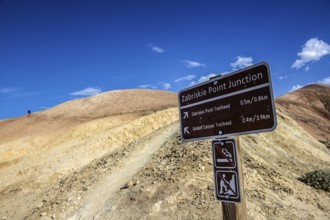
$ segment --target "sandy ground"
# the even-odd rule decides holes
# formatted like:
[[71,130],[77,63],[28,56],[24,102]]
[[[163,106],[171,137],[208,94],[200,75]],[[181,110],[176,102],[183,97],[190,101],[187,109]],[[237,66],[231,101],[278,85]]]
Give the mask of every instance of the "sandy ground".
[[[62,106],[57,107],[61,117],[57,117],[52,110],[19,119],[0,121],[0,176],[0,218],[5,219],[161,219],[219,219],[222,215],[220,203],[215,200],[210,141],[182,142],[179,135],[178,112],[177,107],[169,108],[173,103],[161,104],[152,110],[150,100],[145,103],[147,110],[143,111],[142,107],[135,111],[132,105],[128,113],[118,114],[120,108],[103,118],[105,111],[100,111],[98,117],[82,119],[63,117],[62,113],[68,110]],[[275,132],[241,136],[240,141],[243,160],[243,175],[248,219],[330,219],[330,193],[312,188],[296,179],[305,173],[318,169],[330,169],[330,152],[325,146],[308,133],[280,107],[278,111],[278,126]],[[102,96],[82,101],[87,102],[98,100],[102,103],[108,98]],[[127,107],[129,101],[123,101]],[[90,111],[97,111],[93,107]]]

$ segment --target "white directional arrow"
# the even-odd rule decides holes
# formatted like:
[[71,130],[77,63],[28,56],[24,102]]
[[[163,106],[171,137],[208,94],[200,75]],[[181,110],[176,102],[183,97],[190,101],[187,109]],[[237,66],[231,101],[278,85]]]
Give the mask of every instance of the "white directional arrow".
[[184,112],[184,116],[183,119],[189,118],[189,116],[188,112]]
[[184,130],[184,134],[187,134],[185,133],[190,134],[188,130],[189,127],[185,127]]

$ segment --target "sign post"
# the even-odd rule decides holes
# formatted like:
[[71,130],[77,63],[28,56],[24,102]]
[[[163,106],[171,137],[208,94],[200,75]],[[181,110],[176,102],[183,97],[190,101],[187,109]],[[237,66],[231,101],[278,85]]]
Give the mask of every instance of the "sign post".
[[240,154],[240,146],[239,137],[237,137],[237,142],[236,149],[237,157],[238,173],[242,173],[239,176],[239,180],[240,186],[239,185],[240,193],[240,202],[238,203],[234,203],[223,201],[222,202],[222,208],[223,220],[246,220],[247,218],[246,201],[244,195],[244,179],[242,174],[243,173],[242,162],[242,158]]
[[178,95],[179,102],[180,127],[182,140],[189,141],[208,139],[217,139],[212,142],[212,150],[214,170],[215,192],[216,199],[222,202],[222,207],[223,219],[246,219],[246,207],[244,195],[244,189],[239,139],[237,139],[237,145],[235,139],[228,139],[229,136],[235,136],[245,134],[250,134],[269,131],[273,131],[277,125],[276,112],[274,102],[270,71],[269,65],[263,62],[226,75],[215,77],[206,82],[181,90]]

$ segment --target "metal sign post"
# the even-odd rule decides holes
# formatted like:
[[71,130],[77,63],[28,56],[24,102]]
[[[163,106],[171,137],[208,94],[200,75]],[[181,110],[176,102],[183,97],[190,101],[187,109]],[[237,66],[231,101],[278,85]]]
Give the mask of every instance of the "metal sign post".
[[242,174],[242,162],[240,153],[239,139],[235,140],[235,139],[218,139],[212,141],[212,150],[214,171],[215,187],[215,198],[222,202],[222,211],[224,220],[242,220],[246,219],[247,214],[246,211],[246,202],[244,196],[244,186]]
[[217,139],[212,142],[212,148],[214,171],[215,193],[216,199],[222,202],[222,207],[223,219],[227,220],[240,219],[246,219],[247,215],[244,194],[242,168],[239,139],[227,139],[227,137],[245,134],[249,134],[269,131],[273,131],[276,127],[277,123],[269,65],[263,62],[235,72],[221,76],[215,77],[206,82],[181,90],[178,95],[179,102],[180,127],[182,140],[189,141],[207,139]]

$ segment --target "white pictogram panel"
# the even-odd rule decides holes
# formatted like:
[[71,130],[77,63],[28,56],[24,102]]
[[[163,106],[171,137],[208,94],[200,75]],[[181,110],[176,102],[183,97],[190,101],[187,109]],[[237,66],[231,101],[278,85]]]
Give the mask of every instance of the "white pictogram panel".
[[240,197],[239,186],[239,181],[238,174],[234,171],[218,171],[217,170],[216,175],[216,176],[217,196],[220,198],[230,200],[236,200]]
[[240,203],[241,199],[240,190],[240,183],[237,154],[236,143],[236,139],[223,139],[219,140],[214,140],[212,143],[212,148],[214,169],[215,191],[215,195],[216,199],[223,202]]

